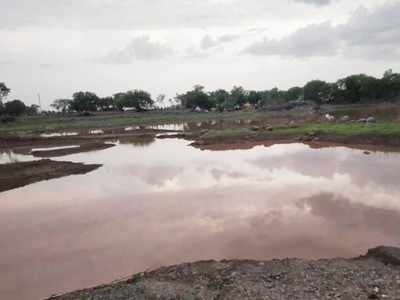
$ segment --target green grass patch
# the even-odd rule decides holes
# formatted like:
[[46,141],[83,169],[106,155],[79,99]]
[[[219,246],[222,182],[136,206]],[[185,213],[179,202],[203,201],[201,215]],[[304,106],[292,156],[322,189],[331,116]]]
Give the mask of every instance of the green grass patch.
[[379,123],[371,124],[359,123],[353,122],[355,123],[329,123],[307,124],[291,127],[286,127],[276,128],[272,133],[302,134],[311,132],[322,133],[338,134],[345,135],[362,135],[366,134],[377,135],[400,135],[400,123],[390,122]]

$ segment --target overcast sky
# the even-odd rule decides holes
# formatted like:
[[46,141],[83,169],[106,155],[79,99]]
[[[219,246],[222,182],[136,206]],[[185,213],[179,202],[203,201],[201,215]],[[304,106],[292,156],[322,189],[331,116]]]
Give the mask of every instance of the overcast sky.
[[117,92],[138,88],[148,90],[155,97],[162,92],[170,97],[191,88],[194,84],[203,84],[207,89],[228,88],[238,84],[248,89],[268,90],[276,86],[283,89],[297,85],[302,85],[309,80],[318,78],[329,81],[354,73],[366,73],[380,77],[388,67],[400,73],[400,1],[388,0],[160,0],[0,0],[0,82],[4,81],[12,90],[9,99],[18,98],[30,104],[37,102],[37,94],[41,93],[43,103],[48,104],[57,98],[70,98],[73,92],[80,90],[96,92],[100,96],[112,95]]

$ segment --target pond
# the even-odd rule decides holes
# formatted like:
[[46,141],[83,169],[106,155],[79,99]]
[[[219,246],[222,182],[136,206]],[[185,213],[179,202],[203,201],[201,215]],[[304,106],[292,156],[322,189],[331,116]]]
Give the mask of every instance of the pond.
[[[296,257],[307,258],[349,257],[361,255],[366,249],[378,245],[399,245],[400,227],[400,186],[397,181],[400,165],[400,154],[377,152],[367,155],[360,151],[342,147],[314,149],[302,144],[278,145],[270,147],[258,146],[250,150],[202,151],[189,146],[187,141],[175,139],[155,140],[137,145],[126,142],[109,149],[60,157],[56,160],[105,164],[101,168],[89,174],[66,177],[37,183],[0,194],[0,299],[40,299],[53,294],[92,286],[160,266],[204,259],[247,258],[264,260],[274,258]],[[2,160],[30,160],[31,156],[9,155],[2,156]]]

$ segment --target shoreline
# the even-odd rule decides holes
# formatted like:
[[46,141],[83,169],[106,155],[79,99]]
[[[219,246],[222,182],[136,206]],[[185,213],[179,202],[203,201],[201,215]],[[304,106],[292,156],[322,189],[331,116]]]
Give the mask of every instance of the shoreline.
[[160,268],[154,271],[138,273],[125,280],[47,298],[54,300],[105,299],[208,299],[337,299],[397,299],[400,295],[400,248],[388,247],[378,247],[369,250],[366,255],[348,259],[338,258],[314,260],[290,259],[264,261],[246,260],[201,261]]

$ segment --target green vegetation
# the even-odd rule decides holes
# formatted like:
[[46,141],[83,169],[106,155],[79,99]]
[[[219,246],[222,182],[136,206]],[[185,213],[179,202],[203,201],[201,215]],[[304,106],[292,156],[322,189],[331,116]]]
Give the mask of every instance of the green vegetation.
[[306,124],[291,126],[277,126],[271,131],[260,128],[259,130],[253,130],[250,128],[230,128],[219,130],[209,130],[202,138],[208,139],[229,138],[252,137],[259,138],[276,135],[301,136],[311,133],[322,134],[333,134],[353,136],[358,135],[371,135],[400,136],[400,123],[388,122],[372,124],[359,123],[356,122],[352,123],[322,123]]

